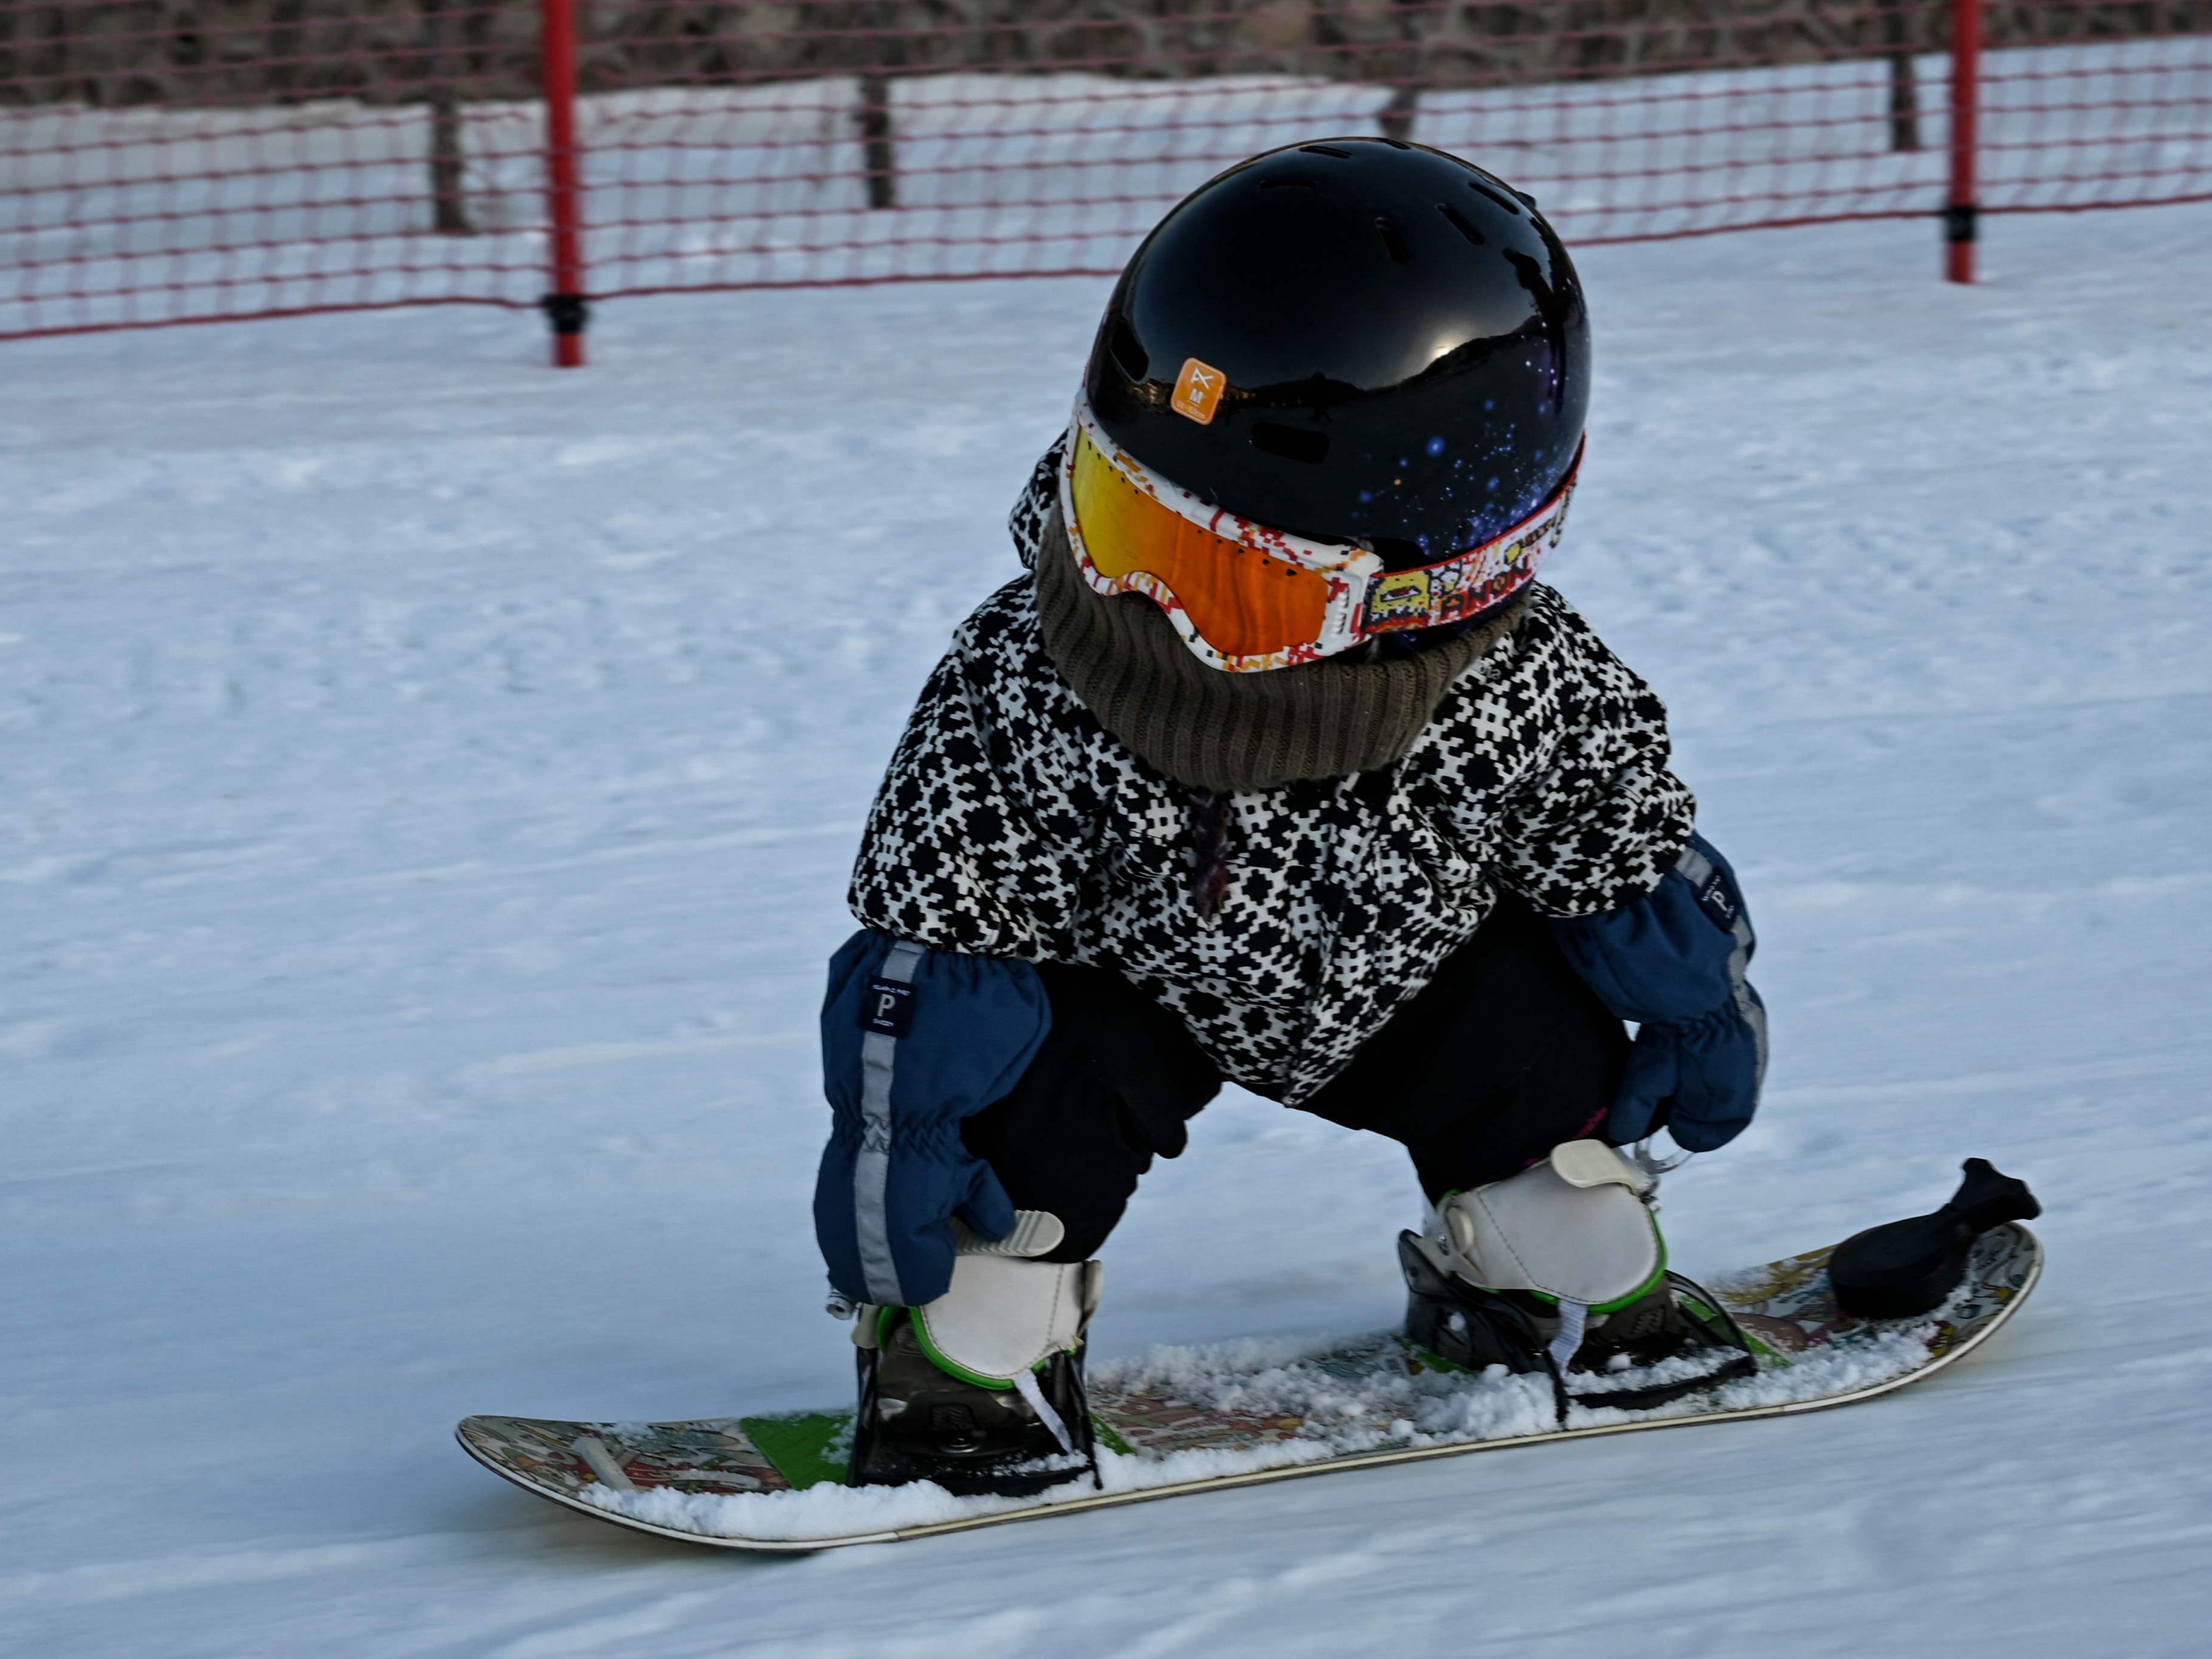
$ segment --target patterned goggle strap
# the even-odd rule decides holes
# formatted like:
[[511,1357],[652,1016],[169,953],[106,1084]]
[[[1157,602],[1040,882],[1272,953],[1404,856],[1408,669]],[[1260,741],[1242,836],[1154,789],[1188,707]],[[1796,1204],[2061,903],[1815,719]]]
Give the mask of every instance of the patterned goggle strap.
[[1380,633],[1435,627],[1466,619],[1499,605],[1527,586],[1560,539],[1586,446],[1581,441],[1566,474],[1535,512],[1498,536],[1431,565],[1376,575],[1366,589],[1358,632],[1362,638]]
[[1228,514],[1158,477],[1114,443],[1079,399],[1060,471],[1062,516],[1079,568],[1092,588],[1103,593],[1142,592],[1159,605],[1194,655],[1224,672],[1259,672],[1314,661],[1343,652],[1378,633],[1435,626],[1463,619],[1505,599],[1532,580],[1540,560],[1556,544],[1580,459],[1543,507],[1504,534],[1425,568],[1387,573],[1378,555],[1356,545],[1315,542]]

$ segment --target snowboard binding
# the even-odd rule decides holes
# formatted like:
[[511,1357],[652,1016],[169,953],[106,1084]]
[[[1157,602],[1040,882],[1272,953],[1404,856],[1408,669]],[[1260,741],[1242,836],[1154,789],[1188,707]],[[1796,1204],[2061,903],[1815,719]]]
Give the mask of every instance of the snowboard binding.
[[888,1486],[928,1480],[955,1495],[1029,1496],[1076,1478],[1097,1479],[1095,1443],[1084,1382],[1081,1351],[1055,1354],[1036,1376],[1036,1390],[1056,1424],[1040,1415],[1025,1390],[987,1388],[952,1375],[930,1358],[907,1310],[892,1310],[874,1347],[857,1349],[859,1400],[847,1479],[851,1486]]
[[1665,1267],[1665,1249],[1652,1209],[1656,1176],[1600,1139],[1583,1139],[1556,1146],[1549,1156],[1513,1176],[1443,1196],[1425,1231],[1401,1234],[1400,1259],[1409,1294],[1406,1337],[1413,1347],[1455,1367],[1548,1375],[1561,1427],[1573,1405],[1643,1410],[1756,1371],[1752,1346],[1712,1296]]
[[[1527,1292],[1487,1291],[1440,1270],[1420,1247],[1420,1236],[1409,1231],[1401,1234],[1398,1254],[1409,1295],[1404,1340],[1416,1352],[1446,1367],[1476,1371],[1497,1365],[1515,1375],[1543,1374],[1550,1380],[1558,1422],[1565,1427],[1571,1406],[1646,1410],[1754,1373],[1758,1366],[1749,1340],[1717,1298],[1683,1275],[1667,1272],[1649,1292],[1588,1328],[1569,1361],[1559,1362],[1559,1312]],[[1604,1386],[1609,1380],[1671,1360],[1706,1360],[1665,1380]]]
[[847,1483],[862,1486],[931,1481],[954,1495],[1027,1496],[1083,1476],[1098,1483],[1094,1435],[1083,1374],[1084,1334],[1099,1298],[1099,1264],[1043,1261],[1065,1236],[1061,1223],[1048,1212],[1024,1211],[1004,1239],[987,1241],[956,1224],[957,1254],[946,1293],[916,1308],[861,1307],[854,1331],[860,1391]]

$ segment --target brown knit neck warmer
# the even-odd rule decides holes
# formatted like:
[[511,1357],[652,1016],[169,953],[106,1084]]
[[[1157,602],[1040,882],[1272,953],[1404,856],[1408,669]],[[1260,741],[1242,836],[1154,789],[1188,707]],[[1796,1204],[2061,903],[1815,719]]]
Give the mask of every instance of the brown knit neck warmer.
[[1208,666],[1188,648],[1163,611],[1142,595],[1101,596],[1083,580],[1056,510],[1048,523],[1036,562],[1036,601],[1043,645],[1074,693],[1114,737],[1156,769],[1184,784],[1222,793],[1255,791],[1297,780],[1339,777],[1389,766],[1411,747],[1450,684],[1510,630],[1526,609],[1526,592],[1481,627],[1418,653],[1381,661],[1353,661],[1345,657],[1263,672],[1229,673]]

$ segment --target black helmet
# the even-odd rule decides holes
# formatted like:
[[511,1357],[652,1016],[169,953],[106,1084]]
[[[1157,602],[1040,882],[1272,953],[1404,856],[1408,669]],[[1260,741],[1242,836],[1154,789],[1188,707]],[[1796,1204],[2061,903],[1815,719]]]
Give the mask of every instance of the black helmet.
[[1582,440],[1591,363],[1586,305],[1569,255],[1530,199],[1472,164],[1437,150],[1388,139],[1343,137],[1272,150],[1219,174],[1172,210],[1140,246],[1118,283],[1092,349],[1085,386],[1099,426],[1146,468],[1226,511],[1317,541],[1363,543],[1392,570],[1425,565],[1501,533],[1537,509],[1571,470]]

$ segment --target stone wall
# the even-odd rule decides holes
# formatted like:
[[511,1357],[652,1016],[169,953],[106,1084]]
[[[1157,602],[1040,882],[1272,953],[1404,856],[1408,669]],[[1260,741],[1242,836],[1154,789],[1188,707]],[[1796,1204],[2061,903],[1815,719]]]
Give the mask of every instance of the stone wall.
[[[713,0],[578,0],[583,24],[582,76],[586,90],[693,82],[727,84],[826,75],[1083,69],[1139,78],[1279,72],[1418,86],[1463,86],[1657,72],[1692,64],[1790,62],[1936,48],[1948,37],[1948,0],[1534,0],[1530,4],[1394,0],[798,0],[790,3],[719,3]],[[0,0],[0,103],[252,105],[337,96],[391,103],[440,96],[530,97],[535,89],[538,9],[529,0]],[[1985,35],[1992,46],[2212,30],[2212,0],[1989,0]]]

